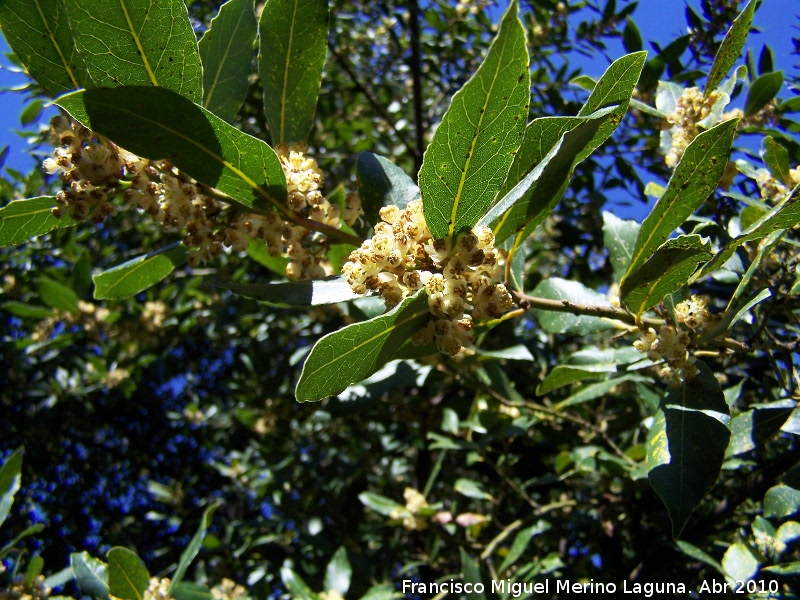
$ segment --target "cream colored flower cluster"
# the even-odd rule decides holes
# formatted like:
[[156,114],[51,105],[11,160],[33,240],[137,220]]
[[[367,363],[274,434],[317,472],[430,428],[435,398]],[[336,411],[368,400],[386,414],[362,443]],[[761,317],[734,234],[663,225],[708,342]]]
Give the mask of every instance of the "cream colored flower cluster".
[[402,519],[403,527],[408,530],[415,530],[419,531],[427,529],[428,525],[427,518],[417,514],[421,511],[420,510],[430,506],[424,496],[417,490],[408,486],[404,491],[405,507],[393,509],[389,516],[393,519]]
[[785,198],[790,189],[800,184],[800,166],[789,170],[788,175],[788,183],[790,187],[779,181],[766,169],[759,169],[756,181],[759,188],[762,199],[772,202],[776,202]]
[[171,580],[168,578],[164,578],[160,579],[156,577],[150,577],[149,584],[144,593],[143,600],[170,600],[173,598],[169,591],[171,584]]
[[240,600],[248,597],[246,589],[242,586],[227,578],[223,578],[220,583],[211,588],[211,594],[214,600]]
[[379,292],[388,310],[424,287],[427,292],[429,309],[432,315],[427,325],[413,336],[412,341],[419,346],[434,341],[440,351],[452,356],[471,343],[473,321],[501,317],[512,305],[511,295],[501,282],[504,276],[505,251],[494,248],[494,237],[489,227],[477,227],[459,234],[453,246],[449,240],[433,240],[426,224],[421,200],[413,200],[402,210],[396,206],[387,206],[380,210],[381,221],[375,225],[374,236],[351,254],[342,271],[345,279],[356,293]]
[[0,599],[5,600],[45,600],[50,596],[51,590],[45,583],[45,577],[42,575],[37,576],[32,582],[28,583],[23,575],[18,575],[14,580],[6,589],[0,589]]
[[686,88],[678,100],[676,110],[666,118],[667,122],[673,125],[671,147],[665,159],[667,165],[672,168],[677,166],[687,147],[699,134],[697,123],[709,116],[719,97],[718,93],[715,91],[706,96],[696,87]]

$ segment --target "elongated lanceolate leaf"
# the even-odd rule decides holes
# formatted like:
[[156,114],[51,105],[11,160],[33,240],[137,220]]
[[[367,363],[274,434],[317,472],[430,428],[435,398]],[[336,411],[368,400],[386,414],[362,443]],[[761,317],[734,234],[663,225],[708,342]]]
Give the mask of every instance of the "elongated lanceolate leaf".
[[181,582],[191,561],[196,557],[201,547],[207,531],[211,524],[213,514],[217,508],[221,505],[221,501],[217,501],[206,508],[201,519],[201,521],[195,534],[182,554],[177,568],[173,576],[170,586],[170,590],[178,586]]
[[66,6],[77,49],[85,60],[93,87],[114,87],[124,85],[151,85],[169,88],[197,103],[202,102],[202,69],[195,35],[183,0],[138,1],[134,0],[63,0]]
[[685,285],[700,263],[708,261],[713,255],[710,241],[695,234],[669,239],[656,250],[650,258],[626,278],[620,288],[620,297],[623,304],[635,314],[640,315],[646,310],[659,302],[665,297]]
[[454,96],[425,154],[419,176],[427,224],[434,238],[444,238],[476,224],[491,203],[503,183],[523,136],[530,95],[529,64],[524,30],[517,16],[517,1],[513,0],[504,16],[497,36],[493,42],[485,59],[475,74]]
[[182,245],[177,245],[141,256],[93,276],[95,287],[94,298],[99,299],[122,299],[131,297],[147,289],[165,278],[184,262],[186,255],[186,248]]
[[15,200],[0,209],[0,247],[19,244],[29,239],[49,232],[57,228],[72,226],[80,222],[66,215],[60,218],[53,215],[52,210],[57,205],[54,197],[46,196],[20,200]]
[[779,143],[771,136],[765,136],[762,143],[763,147],[762,156],[765,164],[773,176],[784,185],[792,185],[792,179],[790,174],[791,164],[788,152],[784,146]]
[[8,515],[13,502],[15,493],[19,490],[21,479],[22,456],[23,452],[21,448],[10,455],[0,469],[0,526],[4,522]]
[[717,186],[724,170],[739,119],[733,119],[722,123],[700,134],[687,147],[668,184],[667,188],[642,224],[633,254],[625,278],[645,262],[698,207],[704,202]]
[[241,132],[206,110],[169,89],[158,87],[131,86],[116,88],[101,88],[71,93],[58,99],[57,104],[66,110],[76,119],[91,129],[106,136],[128,150],[148,159],[170,159],[175,166],[200,182],[217,189],[253,212],[268,212],[273,206],[285,207],[286,180],[276,153],[264,142]]
[[0,24],[7,41],[28,72],[51,97],[86,85],[88,76],[85,63],[76,50],[74,41],[63,0],[3,0],[0,4]]
[[297,401],[316,401],[341,392],[353,383],[364,379],[375,372],[390,360],[403,343],[425,323],[429,317],[427,294],[419,292],[384,315],[364,322],[353,324],[321,338],[312,349],[304,365],[296,390]]
[[72,553],[70,556],[70,562],[74,577],[80,589],[83,594],[97,598],[107,598],[109,593],[108,580],[108,565],[99,559],[93,557],[84,551],[79,553]]
[[609,254],[609,260],[614,272],[615,278],[618,282],[625,273],[631,260],[640,228],[640,224],[633,220],[624,220],[609,212],[603,212],[603,226],[604,242]]
[[420,198],[420,190],[410,177],[401,169],[384,157],[368,152],[362,152],[357,156],[356,170],[359,195],[367,223],[376,223],[379,217],[380,208],[387,205],[395,205],[403,209],[412,200]]
[[264,111],[271,132],[273,144],[296,142],[305,142],[312,127],[327,49],[328,27],[328,4],[326,0],[266,0],[259,23],[259,71],[264,91]]
[[208,29],[199,42],[199,50],[203,68],[203,106],[211,112],[230,123],[238,113],[248,92],[250,76],[255,58],[254,45],[257,32],[257,24],[253,0],[230,0],[221,6],[219,11],[212,21]]
[[143,600],[143,595],[149,584],[150,576],[142,560],[132,551],[123,547],[115,547],[108,551],[108,574],[109,594],[121,600]]
[[263,301],[276,306],[311,306],[343,302],[362,297],[353,292],[350,286],[340,277],[333,277],[321,280],[288,282],[284,283],[250,284],[218,282],[217,285],[239,295]]
[[756,0],[750,0],[732,24],[717,52],[709,74],[705,90],[706,97],[716,89],[740,55],[751,26],[755,8]]

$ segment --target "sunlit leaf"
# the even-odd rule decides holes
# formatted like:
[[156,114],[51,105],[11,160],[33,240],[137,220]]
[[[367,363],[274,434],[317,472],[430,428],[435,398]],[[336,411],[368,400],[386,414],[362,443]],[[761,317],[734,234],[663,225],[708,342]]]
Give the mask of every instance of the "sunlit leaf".
[[132,551],[123,547],[115,547],[108,551],[108,580],[109,594],[121,600],[143,600],[144,593],[149,584],[150,575],[141,559]]
[[340,277],[332,277],[327,279],[308,281],[298,281],[279,283],[249,284],[226,282],[216,282],[219,286],[239,295],[263,301],[276,306],[312,306],[324,304],[332,304],[360,298],[361,296],[353,292],[351,287]]
[[358,497],[362,504],[384,516],[390,516],[395,511],[401,511],[406,510],[404,506],[382,495],[371,492],[362,492]]
[[751,409],[737,415],[732,419],[731,426],[732,433],[730,442],[726,455],[730,457],[745,453],[755,449],[769,439],[778,432],[791,415],[796,405],[791,402],[778,402],[767,404],[757,405]]
[[762,75],[755,80],[751,85],[746,98],[744,113],[745,117],[749,117],[754,115],[767,105],[780,91],[783,85],[784,76],[782,71],[776,71]]
[[0,526],[6,519],[14,500],[14,496],[20,487],[21,481],[21,471],[23,450],[20,448],[13,452],[5,461],[0,470]]
[[67,215],[59,218],[52,213],[53,208],[57,206],[55,198],[50,196],[45,196],[21,200],[13,200],[0,209],[0,247],[19,244],[29,239],[49,232],[57,228],[72,226],[80,222]]
[[523,135],[530,97],[528,57],[524,30],[517,15],[517,1],[512,0],[504,16],[498,33],[480,67],[472,77],[454,96],[425,153],[419,176],[427,224],[434,238],[444,238],[477,223],[493,200],[504,180]]
[[347,555],[347,550],[343,547],[339,547],[331,559],[326,568],[324,582],[325,591],[335,591],[344,596],[349,589],[352,575],[352,568]]
[[603,211],[603,234],[604,242],[609,254],[609,260],[613,269],[615,277],[618,282],[625,273],[631,260],[641,225],[634,220],[625,220],[618,218],[614,213]]
[[186,249],[182,244],[173,246],[138,257],[100,273],[92,276],[95,286],[94,298],[99,299],[122,299],[131,297],[145,290],[161,281],[170,274],[185,261]]
[[455,483],[453,489],[457,492],[465,496],[478,499],[491,500],[492,498],[491,494],[486,491],[478,482],[464,478],[459,478]]
[[314,594],[302,578],[294,571],[287,567],[282,567],[280,571],[281,580],[286,588],[291,594],[291,597],[298,600],[316,600],[318,596]]
[[191,562],[196,557],[202,546],[205,536],[212,521],[213,514],[217,508],[221,505],[221,500],[213,503],[204,510],[200,523],[197,530],[187,546],[182,553],[177,567],[172,579],[170,586],[170,590],[180,584]]
[[353,383],[364,379],[376,371],[391,359],[403,343],[425,323],[429,316],[427,294],[418,293],[401,303],[385,315],[363,322],[349,325],[320,339],[315,345],[305,362],[296,391],[297,401],[314,401],[339,393]]
[[759,569],[759,561],[752,550],[745,544],[741,542],[736,542],[727,548],[727,550],[723,556],[721,563],[723,569],[727,576],[734,580],[742,581],[746,581],[753,578],[757,573]]
[[328,30],[328,3],[324,0],[266,0],[259,22],[259,71],[264,91],[264,109],[273,143],[305,142],[312,127],[327,48]]
[[224,120],[230,122],[238,113],[247,95],[249,87],[249,77],[252,71],[255,57],[254,44],[257,32],[257,23],[253,0],[230,0],[221,6],[217,15],[212,20],[208,29],[199,42],[199,52],[203,67],[203,97],[202,106]]
[[791,186],[793,185],[791,176],[789,172],[791,168],[789,154],[785,147],[779,143],[771,136],[765,136],[763,140],[763,160],[772,175],[782,184]]
[[[612,306],[607,297],[594,291],[575,281],[566,280],[559,278],[550,278],[538,284],[531,293],[534,296],[569,302],[581,305]],[[541,327],[546,331],[552,333],[578,333],[583,334],[613,328],[614,324],[602,318],[568,313],[542,310],[532,311]]]
[[750,0],[741,12],[733,22],[718,50],[709,73],[705,90],[706,97],[715,89],[727,74],[738,58],[741,52],[750,29],[757,0]]
[[105,562],[90,555],[86,551],[78,553],[72,553],[70,556],[70,562],[74,577],[82,593],[97,598],[105,599],[109,596],[108,577],[108,566]]
[[362,152],[357,156],[356,171],[359,195],[367,224],[373,224],[378,221],[380,208],[387,205],[395,205],[403,209],[410,201],[420,198],[420,190],[410,177],[392,162],[381,156],[368,152]]
[[138,2],[134,0],[99,0],[89,3],[82,0],[64,0],[77,49],[85,61],[93,87],[112,87],[126,85],[153,85],[170,89],[198,104],[202,101],[202,70],[196,38],[183,0],[160,0],[156,2]]
[[168,159],[185,173],[202,183],[217,189],[253,212],[267,212],[274,206],[285,207],[286,180],[277,155],[267,144],[238,130],[199,106],[166,88],[133,86],[121,88],[101,88],[72,93],[58,98],[57,103],[85,126],[108,137],[128,150],[150,160]]

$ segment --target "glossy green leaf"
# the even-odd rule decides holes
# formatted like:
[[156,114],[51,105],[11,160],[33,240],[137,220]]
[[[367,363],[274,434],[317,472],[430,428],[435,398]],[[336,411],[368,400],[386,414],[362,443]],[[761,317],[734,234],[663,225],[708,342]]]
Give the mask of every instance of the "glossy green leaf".
[[624,220],[609,212],[603,211],[603,229],[604,243],[609,255],[609,260],[613,269],[615,278],[618,281],[623,277],[631,261],[640,228],[640,224],[634,220]]
[[633,313],[639,315],[685,285],[700,264],[709,260],[713,257],[710,241],[695,234],[668,239],[640,266],[634,271],[626,276],[620,287],[620,300]]
[[122,299],[131,297],[145,290],[161,281],[170,274],[186,260],[186,249],[181,243],[136,258],[92,276],[95,286],[94,299]]
[[305,142],[313,126],[314,116],[327,49],[328,29],[328,4],[326,0],[266,0],[259,23],[259,71],[264,91],[264,109],[273,144],[296,142]]
[[[556,300],[560,300],[583,305],[611,306],[610,302],[607,297],[594,291],[575,281],[566,280],[559,278],[551,278],[539,283],[530,295]],[[541,328],[550,333],[576,333],[581,334],[613,328],[614,324],[602,318],[551,311],[539,310],[532,310]]]
[[217,282],[218,285],[238,295],[266,302],[272,305],[285,307],[294,306],[312,306],[324,304],[332,304],[347,301],[362,297],[353,292],[350,286],[340,277],[330,277],[322,280],[304,281],[295,281],[282,283],[248,284]]
[[733,119],[722,123],[700,134],[688,145],[682,158],[669,181],[667,188],[642,224],[630,264],[626,273],[626,278],[645,262],[698,207],[704,202],[717,186],[727,163],[728,155],[739,120]]
[[0,469],[0,526],[6,519],[14,500],[14,496],[20,487],[21,481],[21,471],[23,450],[20,448],[13,452],[6,460]]
[[191,562],[197,555],[202,545],[206,534],[211,524],[214,511],[223,503],[220,501],[216,501],[204,510],[200,523],[197,530],[187,546],[182,553],[177,567],[172,579],[170,586],[170,591],[180,584]]
[[729,409],[716,379],[711,371],[703,363],[697,362],[699,374],[693,378],[671,387],[664,404],[657,414],[648,436],[648,479],[666,506],[672,523],[673,537],[678,537],[688,521],[691,514],[718,478],[730,437],[730,430],[714,413],[727,414]]
[[75,314],[79,312],[78,302],[79,298],[73,289],[65,285],[48,278],[42,277],[36,279],[36,285],[43,302],[47,305],[58,310]]
[[705,90],[706,97],[715,89],[727,74],[738,58],[741,52],[750,29],[757,0],[750,0],[741,12],[733,22],[718,50],[709,73]]
[[784,76],[782,71],[776,71],[759,76],[752,84],[748,92],[745,104],[744,113],[745,117],[749,117],[754,115],[767,105],[780,91],[783,85]]
[[726,456],[736,456],[754,450],[778,432],[791,415],[796,405],[790,401],[759,405],[736,416],[732,419],[731,426],[732,435]]
[[290,593],[293,599],[302,600],[315,600],[319,597],[315,595],[302,578],[290,568],[283,566],[280,571],[281,579],[283,584]]
[[44,196],[21,200],[13,200],[0,209],[0,247],[19,244],[31,238],[45,234],[57,228],[72,226],[80,222],[67,215],[59,218],[52,214],[52,210],[57,204],[55,198],[50,196]]
[[144,593],[149,584],[150,575],[141,559],[132,551],[123,547],[115,547],[108,551],[108,574],[109,594],[121,600],[143,600]]
[[363,380],[391,360],[402,344],[426,322],[429,316],[427,294],[418,293],[401,303],[385,315],[366,321],[349,325],[320,339],[312,349],[304,365],[296,390],[297,401],[315,401],[339,393],[355,382]]
[[444,238],[476,224],[489,206],[503,183],[514,156],[522,141],[530,96],[530,80],[525,33],[517,14],[517,1],[512,0],[502,20],[499,30],[483,62],[471,79],[455,94],[425,153],[419,176],[427,224],[434,238]]
[[203,67],[203,95],[202,106],[227,122],[231,122],[238,113],[248,93],[250,75],[253,70],[255,55],[254,45],[257,32],[257,23],[253,0],[230,0],[222,5],[198,44],[200,57]]
[[463,478],[460,478],[455,482],[453,490],[467,497],[471,498],[487,500],[491,500],[492,496],[484,489],[482,485],[475,481]]
[[335,591],[344,596],[349,589],[351,581],[352,569],[350,562],[347,555],[347,551],[342,545],[336,551],[326,567],[324,582],[324,587],[327,592]]
[[800,513],[800,489],[784,484],[779,484],[769,489],[766,493],[764,499],[764,516],[767,518],[782,518],[794,515]]
[[420,190],[410,177],[402,170],[384,157],[368,152],[362,152],[357,156],[356,171],[358,190],[365,219],[368,224],[373,224],[378,221],[380,208],[389,205],[395,205],[403,209],[411,201],[420,198]]
[[772,175],[782,184],[792,186],[792,179],[790,174],[791,164],[787,149],[770,136],[765,136],[762,143],[763,147],[763,160]]
[[85,86],[88,78],[85,62],[76,50],[72,32],[63,0],[3,0],[0,4],[0,25],[9,45],[29,73],[42,87],[47,94],[52,97],[69,90]]
[[736,542],[729,547],[722,558],[721,564],[724,571],[728,577],[734,580],[745,581],[753,578],[757,573],[759,569],[759,562],[753,551],[744,543],[740,542]]
[[362,504],[384,516],[390,516],[394,511],[405,510],[404,506],[382,495],[370,492],[362,492],[358,497]]
[[238,130],[199,106],[166,88],[133,86],[121,88],[103,88],[71,93],[58,99],[57,104],[90,129],[105,135],[126,149],[148,159],[167,159],[189,176],[229,196],[252,212],[267,212],[274,206],[285,207],[286,181],[277,154],[265,143]]
[[64,0],[77,49],[85,61],[93,87],[113,87],[125,85],[148,86],[159,86],[170,89],[198,104],[202,101],[202,70],[196,38],[183,0],[160,0],[156,2],[138,2],[134,0],[96,0],[90,3],[80,0]]
[[107,598],[109,594],[108,579],[108,565],[101,560],[93,557],[84,551],[79,553],[75,552],[70,555],[70,564],[76,581],[80,589],[83,594],[97,598],[103,599]]

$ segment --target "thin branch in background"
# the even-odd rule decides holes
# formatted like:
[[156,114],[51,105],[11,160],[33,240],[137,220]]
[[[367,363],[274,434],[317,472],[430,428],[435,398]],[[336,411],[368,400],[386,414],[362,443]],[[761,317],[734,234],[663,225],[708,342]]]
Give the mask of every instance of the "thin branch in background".
[[425,137],[426,131],[423,110],[421,57],[420,50],[420,41],[419,6],[417,0],[409,0],[408,8],[409,12],[409,22],[411,49],[410,67],[412,75],[413,91],[413,102],[415,129],[415,145],[414,152],[415,174],[421,168],[425,145]]

